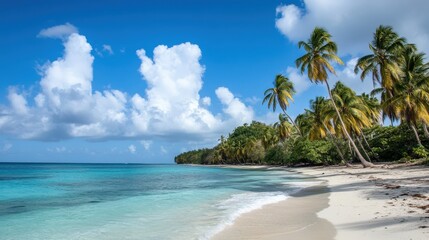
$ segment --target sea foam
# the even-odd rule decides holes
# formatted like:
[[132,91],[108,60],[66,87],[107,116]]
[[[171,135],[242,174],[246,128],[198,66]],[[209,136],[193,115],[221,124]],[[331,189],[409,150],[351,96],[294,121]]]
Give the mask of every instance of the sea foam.
[[224,212],[224,216],[219,223],[199,238],[200,240],[204,240],[212,238],[215,235],[234,223],[235,220],[243,214],[250,212],[254,210],[262,208],[265,205],[276,203],[287,199],[288,195],[283,192],[245,192],[247,193],[234,194],[228,199],[221,202],[216,206],[220,212]]

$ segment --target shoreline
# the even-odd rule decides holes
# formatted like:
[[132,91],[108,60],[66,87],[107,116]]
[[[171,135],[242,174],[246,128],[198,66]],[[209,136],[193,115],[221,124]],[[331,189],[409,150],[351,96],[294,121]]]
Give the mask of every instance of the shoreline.
[[[299,173],[311,177],[320,182],[318,186],[306,187],[282,202],[266,205],[261,208],[242,215],[231,225],[216,235],[211,239],[318,239],[359,240],[363,238],[370,239],[404,239],[421,240],[429,238],[429,179],[429,168],[425,166],[410,166],[394,168],[351,168],[330,166],[324,167],[284,168],[284,170]],[[273,168],[270,166],[258,166],[262,168]],[[233,166],[235,167],[248,168],[247,166]]]
[[329,189],[326,183],[321,182],[314,186],[306,187],[296,193],[291,194],[289,198],[280,202],[266,205],[261,208],[242,215],[231,225],[213,237],[212,240],[233,239],[267,239],[272,240],[279,239],[307,239],[330,240],[335,236],[336,232],[335,227],[328,221],[317,216],[317,213],[328,206]]

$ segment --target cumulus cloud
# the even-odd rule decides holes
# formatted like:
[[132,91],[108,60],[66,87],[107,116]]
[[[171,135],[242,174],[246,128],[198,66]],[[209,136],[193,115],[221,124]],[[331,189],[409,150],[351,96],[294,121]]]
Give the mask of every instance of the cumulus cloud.
[[211,98],[209,97],[203,97],[201,102],[203,102],[201,103],[205,106],[210,106],[211,104]]
[[69,23],[66,23],[66,24],[54,26],[49,28],[44,29],[39,32],[38,37],[57,38],[64,39],[68,37],[70,35],[74,33],[78,33],[78,29],[73,25]]
[[401,35],[407,38],[409,42],[416,43],[423,52],[429,53],[429,44],[427,40],[429,37],[429,19],[426,11],[429,7],[429,2],[424,0],[402,1],[380,0],[376,1],[368,0],[353,1],[333,0],[328,1],[324,0],[304,0],[302,8],[293,4],[279,6],[276,10],[277,14],[276,25],[280,32],[293,42],[307,39],[314,27],[318,26],[326,28],[333,36],[334,40],[338,43],[340,54],[345,55],[350,54],[355,56],[364,53],[368,52],[368,43],[371,41],[373,33],[379,25],[390,25]]
[[[0,108],[0,133],[24,139],[57,140],[77,137],[87,139],[137,138],[148,139],[155,137],[177,140],[209,138],[218,134],[227,132],[237,125],[251,121],[253,117],[253,110],[238,99],[226,88],[219,88],[216,92],[224,108],[222,113],[212,113],[208,108],[211,103],[210,97],[200,97],[199,93],[203,84],[202,78],[205,67],[200,63],[201,51],[197,45],[185,43],[170,47],[160,45],[154,49],[153,59],[149,58],[143,49],[138,50],[137,54],[141,61],[140,72],[148,87],[140,93],[129,94],[113,89],[100,92],[92,89],[94,57],[91,53],[92,49],[85,36],[77,33],[72,33],[63,39],[64,55],[52,62],[48,62],[40,68],[40,91],[32,97],[19,92],[16,88],[10,87],[8,95],[9,106]],[[60,32],[61,27],[54,27],[46,30],[43,34],[53,36],[53,32]],[[145,149],[149,148],[150,142],[142,142]]]
[[23,95],[18,94],[16,89],[12,87],[10,89],[9,87],[8,99],[11,105],[11,110],[17,114],[18,115],[24,115],[28,113],[28,110],[27,101]]
[[[186,43],[169,48],[162,45],[155,48],[153,52],[153,59],[148,58],[144,49],[137,50],[137,54],[142,62],[140,69],[143,78],[147,83],[146,98],[141,97],[138,93],[131,98],[132,108],[132,121],[139,131],[146,133],[147,132],[157,135],[163,135],[174,132],[183,134],[217,133],[225,128],[224,122],[219,117],[212,114],[206,107],[210,104],[211,100],[207,97],[201,99],[199,92],[202,87],[202,76],[205,68],[198,62],[201,57],[201,51],[197,45]],[[236,108],[235,105],[244,105],[241,101],[233,96],[228,90],[234,100],[229,101],[225,101],[218,96],[221,102],[226,106],[224,112],[229,116],[228,123],[233,122],[235,125],[250,121],[248,117],[244,117],[240,114],[246,115],[251,109],[246,107]],[[233,108],[239,112],[232,112]]]
[[240,123],[243,123],[250,122],[253,118],[254,113],[252,108],[247,106],[232,94],[227,88],[223,87],[218,87],[215,92],[217,96],[221,102],[224,106],[223,111],[227,114],[233,119]]

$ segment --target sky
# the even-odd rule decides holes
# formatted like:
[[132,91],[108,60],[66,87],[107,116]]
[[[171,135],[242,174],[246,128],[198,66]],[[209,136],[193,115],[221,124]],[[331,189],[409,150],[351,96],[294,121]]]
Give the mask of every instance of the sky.
[[304,53],[297,46],[298,41],[307,39],[315,26],[325,27],[339,46],[339,56],[346,62],[344,66],[335,65],[337,74],[330,76],[330,82],[342,81],[359,93],[372,91],[373,85],[370,79],[361,80],[353,71],[357,58],[369,53],[368,45],[377,26],[388,25],[425,53],[429,53],[429,19],[426,15],[429,4],[426,0],[401,1],[379,0],[344,1],[338,0],[273,1],[269,0],[190,0],[176,1],[170,0],[112,1],[53,1],[43,0],[37,1],[0,1],[0,69],[0,162],[173,163],[175,155],[184,151],[216,145],[218,139],[238,126],[255,120],[270,124],[275,122],[279,112],[274,113],[261,103],[264,90],[271,87],[276,74],[283,74],[294,82],[297,93],[287,111],[294,118],[308,108],[309,100],[319,96],[328,96],[324,86],[311,84],[295,67],[294,60]]

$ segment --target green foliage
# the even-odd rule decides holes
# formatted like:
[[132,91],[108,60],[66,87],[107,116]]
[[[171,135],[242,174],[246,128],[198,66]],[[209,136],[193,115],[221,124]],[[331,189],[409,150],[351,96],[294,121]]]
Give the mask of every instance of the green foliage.
[[425,147],[421,146],[420,146],[413,148],[413,154],[418,158],[427,158],[429,156],[429,152],[428,151]]
[[287,164],[287,160],[289,156],[289,155],[285,146],[281,145],[276,145],[268,150],[265,156],[264,161],[265,164],[274,165],[285,165]]
[[287,161],[289,165],[305,164],[312,165],[326,165],[336,163],[338,163],[340,158],[337,155],[335,151],[334,146],[331,142],[324,140],[317,140],[311,141],[307,138],[298,138],[290,148],[290,156]]
[[[371,150],[370,154],[373,154],[375,160],[381,162],[389,162],[397,160],[404,158],[417,157],[413,150],[417,144],[414,134],[410,128],[405,124],[396,127],[388,126],[384,127],[376,126],[370,129],[366,129],[364,132],[368,139],[369,145],[371,146]],[[428,146],[429,144],[428,139],[422,139],[423,146]]]
[[[293,83],[281,75],[276,76],[273,87],[265,91],[263,103],[268,102],[268,107],[275,111],[278,104],[285,114],[279,114],[279,121],[271,126],[258,122],[254,122],[237,127],[227,138],[221,136],[219,144],[212,149],[195,150],[178,155],[175,159],[176,163],[218,164],[322,165],[334,164],[356,158],[365,166],[372,166],[359,152],[364,152],[366,158],[381,162],[400,161],[409,161],[413,158],[429,158],[429,137],[419,138],[424,134],[419,125],[429,125],[429,63],[425,62],[425,55],[419,52],[414,44],[409,44],[388,26],[379,26],[374,35],[374,39],[370,44],[371,53],[359,59],[355,68],[356,73],[361,72],[362,80],[371,74],[374,82],[379,84],[380,88],[372,90],[371,95],[365,94],[357,96],[355,92],[339,82],[331,92],[328,83],[328,73],[336,73],[330,62],[343,63],[337,55],[337,46],[327,31],[322,28],[315,28],[308,40],[299,42],[298,47],[305,49],[305,54],[296,60],[296,64],[302,73],[306,72],[311,82],[326,83],[331,99],[317,98],[310,102],[310,109],[306,109],[294,121],[285,111],[295,93]],[[383,127],[378,125],[382,117],[389,117],[392,122],[400,121],[401,125],[394,127]],[[380,94],[380,103],[373,94]],[[297,131],[291,130],[294,125]]]
[[211,154],[212,154],[214,150],[212,149],[197,149],[199,150],[194,150],[186,152],[180,154],[175,157],[175,162],[178,164],[210,164],[209,158]]

